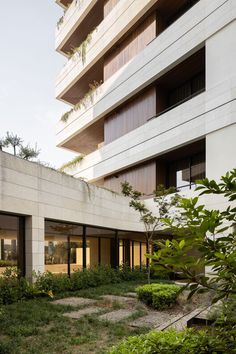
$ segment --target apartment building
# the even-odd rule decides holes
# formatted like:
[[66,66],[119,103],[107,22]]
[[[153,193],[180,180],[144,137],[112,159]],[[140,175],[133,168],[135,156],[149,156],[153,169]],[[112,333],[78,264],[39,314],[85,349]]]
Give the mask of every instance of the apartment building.
[[[67,170],[74,178],[34,163],[26,161],[0,151],[0,272],[10,265],[16,265],[30,278],[32,271],[41,272],[47,270],[57,273],[70,273],[79,269],[100,264],[110,264],[115,267],[125,262],[133,266],[145,266],[145,245],[142,225],[139,221],[139,215],[130,209],[126,198],[120,196],[120,182],[127,180],[136,188],[144,193],[147,204],[151,206],[150,196],[157,185],[175,186],[186,195],[194,195],[195,180],[205,176],[216,179],[236,165],[236,0],[56,0],[57,4],[64,9],[64,15],[58,22],[56,32],[56,51],[69,58],[56,79],[56,97],[68,104],[68,110],[59,121],[57,127],[57,145],[84,156],[76,166]],[[204,203],[211,207],[221,208],[223,202],[221,198],[204,198]]]
[[127,180],[136,188],[149,197],[158,184],[176,187],[181,190],[188,190],[194,187],[195,180],[205,177],[217,178],[227,170],[236,165],[236,160],[234,152],[236,131],[235,118],[235,61],[236,57],[235,40],[236,31],[235,10],[235,1],[211,0],[83,0],[79,1],[58,1],[58,4],[67,8],[65,14],[58,27],[56,35],[56,48],[59,53],[68,57],[68,61],[58,76],[56,82],[56,97],[73,107],[62,117],[57,126],[57,145],[85,156],[74,169],[66,171],[76,177],[81,177],[92,183],[120,192],[120,182]]

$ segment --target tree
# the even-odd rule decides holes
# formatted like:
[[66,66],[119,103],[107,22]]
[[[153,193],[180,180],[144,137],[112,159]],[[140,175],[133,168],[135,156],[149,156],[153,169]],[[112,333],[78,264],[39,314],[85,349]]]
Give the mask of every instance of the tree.
[[7,132],[6,135],[5,141],[7,145],[11,145],[13,148],[14,154],[16,157],[16,148],[21,146],[21,145],[23,141],[17,134],[15,134]]
[[[153,192],[155,196],[153,199],[157,207],[157,214],[155,214],[147,208],[144,201],[140,199],[143,195],[140,191],[134,190],[132,186],[126,181],[123,183],[121,183],[122,190],[122,194],[127,197],[131,198],[130,207],[139,212],[140,216],[140,221],[143,223],[145,231],[146,247],[147,259],[147,263],[148,283],[150,283],[150,262],[149,257],[151,254],[151,248],[154,236],[157,230],[161,230],[163,228],[163,224],[162,219],[167,217],[171,208],[177,204],[179,198],[179,194],[173,194],[177,190],[173,187],[166,189],[163,185],[159,185],[155,191]],[[169,195],[172,194],[172,196]]]
[[[236,168],[221,178],[221,182],[217,183],[213,180],[204,179],[198,182],[198,186],[195,190],[200,191],[200,195],[221,195],[225,197],[228,205],[225,210],[209,210],[203,205],[199,205],[199,198],[189,199],[184,198],[180,201],[179,208],[182,218],[180,222],[173,217],[169,217],[162,220],[165,224],[167,229],[175,235],[175,239],[158,242],[160,249],[151,256],[155,269],[162,270],[179,270],[183,273],[183,277],[187,279],[190,290],[190,296],[197,292],[208,290],[214,291],[213,303],[223,298],[227,298],[236,293],[236,208],[234,203],[236,199]],[[212,271],[210,275],[196,271],[196,265],[205,269],[206,266],[211,267]],[[198,256],[191,256],[190,252],[198,250]]]
[[18,156],[24,159],[29,160],[33,158],[37,158],[40,152],[41,151],[37,149],[37,144],[33,149],[29,144],[25,146],[22,146],[21,144],[20,149]]
[[0,138],[0,151],[2,151],[4,147],[7,147],[8,143],[7,145],[6,138]]

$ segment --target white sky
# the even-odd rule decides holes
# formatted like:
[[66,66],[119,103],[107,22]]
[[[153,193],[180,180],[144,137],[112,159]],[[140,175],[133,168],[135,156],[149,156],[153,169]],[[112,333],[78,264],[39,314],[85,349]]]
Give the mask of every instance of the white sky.
[[56,22],[62,14],[62,9],[51,0],[0,0],[0,106],[0,138],[8,131],[15,133],[22,137],[26,143],[37,144],[41,151],[39,159],[57,167],[72,158],[74,154],[56,147],[55,140],[55,124],[69,107],[55,99],[55,79],[66,59],[61,55],[55,52],[54,47]]

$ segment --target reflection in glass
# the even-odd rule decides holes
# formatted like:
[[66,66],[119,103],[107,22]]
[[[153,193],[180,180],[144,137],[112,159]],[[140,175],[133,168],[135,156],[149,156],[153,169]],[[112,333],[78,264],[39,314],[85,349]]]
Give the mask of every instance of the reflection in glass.
[[67,237],[60,235],[61,236],[46,235],[45,238],[45,270],[48,271],[55,273],[67,273],[68,255],[68,254],[67,247],[68,249],[67,241]]
[[19,217],[15,216],[7,215],[0,215],[0,275],[6,270],[6,267],[13,267],[17,266],[18,256],[18,248],[19,226]]
[[70,271],[72,272],[82,267],[82,226],[72,224],[56,222],[52,221],[45,221],[45,270],[54,273],[68,273],[68,263],[70,260]]
[[124,256],[123,258],[124,254],[123,255],[124,251],[123,250],[124,244],[123,240],[119,240],[119,264],[120,266],[123,265],[124,261]]
[[110,265],[111,261],[111,256],[110,252],[111,250],[111,246],[110,239],[108,238],[102,238],[101,241],[101,265]]
[[82,237],[78,236],[70,236],[70,268],[71,272],[74,272],[83,268],[83,244]]
[[135,242],[133,243],[134,251],[133,249],[134,260],[133,265],[134,267],[139,266],[140,266],[140,244],[139,242]]
[[87,267],[95,267],[99,264],[98,253],[98,238],[91,237],[87,237],[87,242],[86,259]]
[[146,251],[146,243],[141,243],[141,264],[142,266],[146,266],[146,255],[145,257]]

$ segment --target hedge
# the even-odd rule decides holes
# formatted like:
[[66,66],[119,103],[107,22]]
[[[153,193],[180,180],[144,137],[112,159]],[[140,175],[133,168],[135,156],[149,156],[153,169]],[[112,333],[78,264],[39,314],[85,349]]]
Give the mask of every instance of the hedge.
[[169,306],[173,303],[175,303],[176,300],[181,288],[178,286],[174,284],[147,284],[149,285],[144,285],[137,288],[136,290],[139,300],[140,300],[149,306],[151,306],[156,309],[163,309]]

